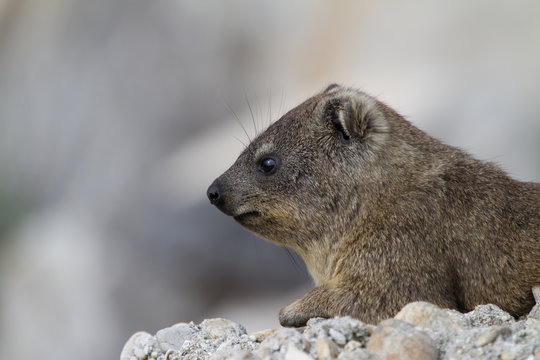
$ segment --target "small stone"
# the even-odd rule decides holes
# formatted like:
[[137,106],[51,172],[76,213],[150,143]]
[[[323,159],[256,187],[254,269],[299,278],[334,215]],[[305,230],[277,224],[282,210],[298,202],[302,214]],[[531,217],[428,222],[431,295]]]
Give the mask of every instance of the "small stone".
[[363,348],[363,345],[359,342],[355,340],[351,340],[345,345],[344,350],[344,351],[348,352],[352,352],[357,349]]
[[270,349],[272,351],[280,351],[281,347],[287,345],[292,344],[299,348],[304,348],[306,345],[306,341],[300,332],[295,329],[291,328],[283,328],[276,331],[263,340],[260,346],[266,348]]
[[266,330],[258,331],[253,333],[249,335],[249,340],[252,341],[261,343],[259,342],[261,342],[276,331],[276,329],[268,329]]
[[190,340],[196,333],[194,328],[188,324],[180,323],[164,329],[160,330],[156,333],[156,337],[163,352],[170,350],[181,350],[183,345],[186,340]]
[[269,348],[260,346],[260,347],[254,350],[253,353],[256,356],[262,359],[263,359],[267,358],[271,356],[272,352]]
[[416,326],[422,327],[428,330],[443,328],[455,331],[462,331],[468,326],[468,322],[464,318],[463,314],[456,311],[446,309],[442,309],[435,305],[425,302],[414,302],[405,306],[395,317],[395,319],[405,321]]
[[331,328],[329,330],[329,334],[336,343],[340,345],[345,345],[347,341],[345,336],[340,332]]
[[493,342],[498,336],[503,335],[507,335],[511,333],[511,331],[508,327],[504,326],[493,326],[488,328],[484,331],[476,338],[475,342],[475,346],[481,347]]
[[438,306],[427,302],[418,301],[410,303],[403,307],[394,318],[400,320],[405,321],[416,326],[422,327],[425,323],[428,318],[435,313],[441,310]]
[[345,351],[340,354],[339,355],[337,359],[340,360],[380,360],[381,358],[377,355],[369,352],[362,348],[358,348],[360,349],[355,349],[354,351],[350,352]]
[[483,327],[497,325],[510,324],[516,322],[513,316],[499,308],[498,306],[491,304],[481,305],[476,306],[474,310],[464,315],[470,322],[472,326],[479,327]]
[[153,349],[156,344],[154,337],[150,334],[146,332],[137,332],[131,336],[125,344],[121,352],[120,359],[123,360],[142,359],[146,359]]
[[438,358],[438,351],[434,342],[428,334],[421,330],[406,322],[394,319],[389,319],[380,323],[378,327],[370,338],[367,344],[366,350],[387,359],[418,360],[434,360]]
[[246,350],[239,350],[237,351],[226,352],[222,354],[221,354],[217,352],[213,354],[211,354],[208,358],[208,360],[257,360],[260,358],[254,354],[253,353]]
[[285,353],[284,359],[287,360],[313,360],[313,358],[306,353],[300,350],[293,344],[289,344]]
[[540,304],[537,303],[537,304],[533,306],[533,307],[527,316],[527,320],[531,319],[533,320],[540,321]]
[[514,354],[510,352],[506,351],[503,351],[500,355],[500,359],[503,360],[514,360],[515,358]]
[[540,360],[540,346],[537,346],[534,350],[533,352],[535,360]]
[[532,290],[534,298],[535,298],[535,304],[527,316],[528,319],[540,320],[540,286],[534,286]]
[[313,319],[308,321],[307,326],[303,334],[309,341],[314,342],[320,338],[332,338],[337,343],[342,346],[348,341],[355,340],[365,344],[369,335],[369,331],[367,326],[359,320],[347,316],[345,317],[339,317],[328,319]]
[[332,340],[326,338],[322,338],[315,341],[314,349],[317,355],[317,360],[325,360],[334,359],[339,353],[337,346]]
[[236,337],[246,334],[245,328],[241,325],[233,321],[226,319],[222,318],[206,319],[200,324],[201,330],[205,337],[212,339]]
[[532,287],[532,292],[534,297],[537,304],[540,304],[540,285],[539,285]]

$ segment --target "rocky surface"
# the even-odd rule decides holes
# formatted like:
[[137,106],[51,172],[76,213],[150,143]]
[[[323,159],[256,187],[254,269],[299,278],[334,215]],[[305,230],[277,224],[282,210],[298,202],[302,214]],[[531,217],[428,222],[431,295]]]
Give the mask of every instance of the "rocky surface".
[[441,308],[427,302],[416,302],[408,304],[392,319],[387,319],[375,326],[347,317],[324,319],[311,319],[306,327],[298,329],[290,328],[273,329],[248,334],[243,326],[230,320],[218,318],[205,320],[200,324],[182,323],[160,330],[154,335],[144,332],[135,333],[126,343],[120,356],[121,360],[161,360],[200,359],[219,360],[223,359],[254,360],[265,359],[276,360],[371,359],[495,359],[510,360],[515,359],[540,360],[540,288],[534,288],[536,304],[528,315],[518,320],[494,305],[482,305],[465,314]]

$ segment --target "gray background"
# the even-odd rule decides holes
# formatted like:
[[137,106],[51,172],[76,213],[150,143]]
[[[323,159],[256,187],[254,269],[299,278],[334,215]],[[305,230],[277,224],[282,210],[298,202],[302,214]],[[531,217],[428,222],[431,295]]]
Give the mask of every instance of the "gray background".
[[333,82],[357,87],[379,97],[433,136],[484,159],[497,162],[515,178],[531,181],[540,180],[540,29],[538,1],[501,2],[497,1],[305,1],[53,0],[0,0],[0,346],[3,358],[40,358],[71,359],[116,358],[129,335],[138,330],[154,331],[178,322],[221,316],[245,323],[250,331],[277,326],[277,311],[309,287],[310,281],[300,260],[293,261],[285,250],[255,238],[207,203],[205,192],[209,183],[232,163],[248,139],[232,112],[236,113],[251,137],[294,105]]

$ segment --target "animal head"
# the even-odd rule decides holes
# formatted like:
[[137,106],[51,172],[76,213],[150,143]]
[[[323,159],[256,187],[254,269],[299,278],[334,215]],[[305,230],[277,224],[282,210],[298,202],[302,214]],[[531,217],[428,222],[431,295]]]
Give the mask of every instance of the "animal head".
[[388,154],[385,150],[390,128],[389,114],[399,116],[374,98],[362,92],[335,85],[331,85],[321,93],[314,96],[287,113],[251,142],[229,169],[212,183],[207,192],[210,202],[249,230],[266,239],[301,252],[310,250],[310,245],[331,233],[346,233],[348,224],[361,214],[366,200],[375,185],[379,186],[384,176],[380,164]]

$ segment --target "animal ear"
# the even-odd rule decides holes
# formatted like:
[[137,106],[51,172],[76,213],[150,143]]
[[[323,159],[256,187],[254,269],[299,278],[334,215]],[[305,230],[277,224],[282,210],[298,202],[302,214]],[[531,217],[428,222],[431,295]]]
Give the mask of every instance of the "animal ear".
[[351,140],[350,122],[351,112],[350,103],[345,102],[338,98],[334,98],[327,102],[324,110],[324,120],[330,123],[334,128],[337,132],[340,138],[341,142],[345,144],[349,144]]
[[329,93],[335,91],[342,88],[341,87],[339,84],[333,83],[326,87],[324,91],[323,89],[323,93]]
[[353,97],[337,97],[328,100],[324,109],[324,119],[332,125],[338,133],[342,143],[349,144],[352,138],[364,139],[373,120],[373,114],[361,100]]

